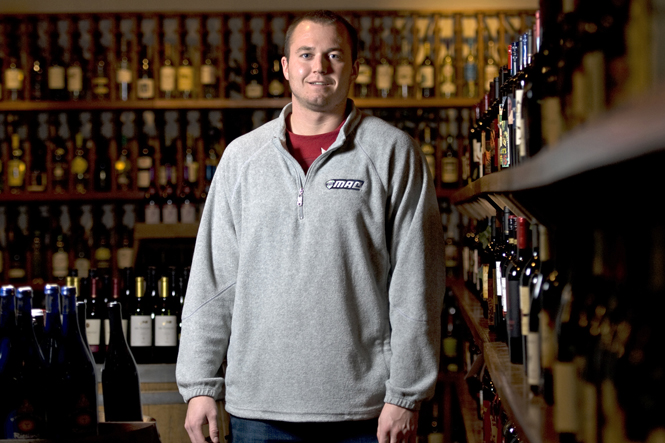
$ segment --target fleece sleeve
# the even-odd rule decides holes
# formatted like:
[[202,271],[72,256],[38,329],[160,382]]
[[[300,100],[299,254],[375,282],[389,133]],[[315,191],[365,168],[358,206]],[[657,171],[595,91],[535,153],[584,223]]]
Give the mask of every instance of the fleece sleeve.
[[390,376],[386,383],[385,402],[411,409],[419,409],[421,402],[434,394],[439,365],[442,305],[445,288],[445,271],[443,231],[434,188],[424,157],[413,140],[408,139],[409,148],[393,159],[389,198],[387,237],[391,258],[391,270],[388,294],[391,331],[391,345]]
[[182,327],[180,345],[176,368],[176,379],[179,390],[185,401],[197,396],[208,396],[218,399],[222,399],[224,383],[222,365],[225,359],[231,330],[231,321],[234,302],[238,257],[238,251],[236,233],[227,193],[220,168],[215,175],[202,215],[196,240],[190,275],[182,315]]

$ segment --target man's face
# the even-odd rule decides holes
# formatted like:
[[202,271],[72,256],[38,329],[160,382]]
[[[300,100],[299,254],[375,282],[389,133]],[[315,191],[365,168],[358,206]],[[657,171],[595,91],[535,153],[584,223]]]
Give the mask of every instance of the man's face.
[[330,112],[340,108],[344,109],[349,89],[358,72],[357,63],[352,62],[352,54],[346,31],[342,26],[328,25],[323,25],[309,21],[303,21],[297,26],[292,35],[289,51],[289,58],[283,57],[281,61],[285,77],[289,82],[292,93],[294,107],[299,106],[316,112]]

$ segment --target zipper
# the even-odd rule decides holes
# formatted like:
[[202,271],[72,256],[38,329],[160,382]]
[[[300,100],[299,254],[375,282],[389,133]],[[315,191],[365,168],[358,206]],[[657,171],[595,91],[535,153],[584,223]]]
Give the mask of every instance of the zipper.
[[302,186],[299,188],[297,202],[299,217],[302,220],[304,218],[303,207],[303,196],[304,190]]

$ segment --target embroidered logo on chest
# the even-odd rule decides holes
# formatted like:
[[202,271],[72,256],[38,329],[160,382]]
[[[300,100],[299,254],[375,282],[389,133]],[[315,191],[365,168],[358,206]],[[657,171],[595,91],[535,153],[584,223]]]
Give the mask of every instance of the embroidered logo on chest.
[[345,179],[331,179],[326,182],[326,187],[329,189],[343,189],[359,191],[365,182],[361,180]]

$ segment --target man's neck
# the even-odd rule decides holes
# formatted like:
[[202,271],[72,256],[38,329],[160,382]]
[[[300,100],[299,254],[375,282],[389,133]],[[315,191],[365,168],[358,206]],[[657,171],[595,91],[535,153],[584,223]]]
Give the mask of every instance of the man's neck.
[[346,107],[342,107],[339,112],[331,112],[327,113],[317,112],[299,107],[294,103],[292,107],[292,111],[287,118],[287,126],[290,131],[298,135],[315,135],[327,133],[333,131],[339,127],[340,123],[344,120],[345,116]]

